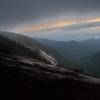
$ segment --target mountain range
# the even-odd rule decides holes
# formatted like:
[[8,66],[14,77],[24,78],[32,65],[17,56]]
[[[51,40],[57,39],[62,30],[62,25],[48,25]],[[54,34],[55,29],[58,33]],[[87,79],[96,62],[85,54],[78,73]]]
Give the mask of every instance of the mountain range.
[[[53,57],[47,52],[51,52],[52,51],[48,49],[54,48],[48,46],[44,46],[33,39],[28,37],[13,33],[8,32],[0,32],[0,93],[2,98],[4,99],[23,100],[41,100],[39,99],[48,100],[67,100],[65,99],[72,100],[98,100],[100,97],[99,93],[100,89],[100,79],[93,76],[87,75],[85,74],[81,71],[75,69],[73,70],[66,68],[61,64]],[[100,52],[88,57],[88,60],[93,62],[99,65],[99,57]],[[34,42],[32,46],[33,47],[31,47],[27,45],[32,43],[33,40]],[[57,55],[61,59],[63,60],[64,58]],[[16,34],[17,38],[14,37]],[[95,60],[93,59],[95,56]],[[29,42],[29,43],[26,42],[30,41]],[[87,56],[84,62],[86,60]],[[7,35],[4,34],[6,33]],[[19,41],[18,39],[19,36]],[[20,41],[22,40],[23,42]],[[46,49],[44,48],[47,47]],[[56,53],[51,53],[54,54]]]
[[[9,32],[2,32],[1,30],[0,35],[1,35],[11,40],[12,41],[16,41],[14,42],[21,45],[25,48],[29,49],[31,51],[36,53],[38,51],[39,56],[42,54],[42,58],[46,60],[48,59],[46,58],[52,59],[48,57],[50,56],[56,60],[60,65],[65,67],[66,68],[77,71],[80,71],[86,74],[92,75],[93,76],[100,77],[99,67],[100,65],[100,59],[99,61],[100,55],[100,39],[95,39],[93,38],[81,41],[73,41],[75,40],[67,41],[55,41],[46,39],[32,38],[22,35]],[[15,50],[9,50],[13,52]],[[21,52],[20,48],[19,51]],[[40,51],[41,49],[43,52]],[[25,54],[24,51],[23,54]],[[52,61],[47,61],[50,62]],[[47,56],[44,56],[45,55]]]
[[70,40],[72,41],[56,41],[44,39],[41,39],[37,38],[36,40],[42,44],[46,46],[49,46],[55,49],[56,49],[56,50],[63,58],[63,64],[64,64],[66,68],[77,69],[82,69],[84,73],[90,74],[91,75],[100,77],[100,71],[99,73],[100,67],[99,69],[100,63],[99,64],[100,60],[100,39],[96,39],[92,38],[86,40],[78,41]]
[[67,41],[56,41],[44,39],[38,39],[40,38],[36,39],[37,41],[44,45],[53,47],[54,48],[65,58],[75,58],[73,57],[78,58],[79,58],[91,55],[100,50],[100,42],[99,44],[100,40],[100,39],[96,40],[98,39],[90,39],[82,41],[73,41],[75,40]]

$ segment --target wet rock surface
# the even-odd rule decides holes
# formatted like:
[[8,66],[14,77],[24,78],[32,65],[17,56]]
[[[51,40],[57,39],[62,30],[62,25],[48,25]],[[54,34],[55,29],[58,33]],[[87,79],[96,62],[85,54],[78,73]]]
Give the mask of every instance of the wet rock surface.
[[80,73],[68,70],[58,66],[51,65],[41,62],[37,60],[19,56],[15,55],[10,55],[0,54],[0,80],[1,78],[0,84],[1,82],[0,88],[1,94],[3,98],[3,100],[6,98],[7,98],[7,100],[11,99],[16,100],[57,100],[100,100],[100,80]]

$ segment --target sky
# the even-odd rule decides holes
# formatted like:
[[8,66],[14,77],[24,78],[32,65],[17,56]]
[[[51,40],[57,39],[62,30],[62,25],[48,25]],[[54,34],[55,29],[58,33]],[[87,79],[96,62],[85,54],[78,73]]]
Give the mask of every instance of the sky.
[[0,0],[0,30],[3,31],[9,31],[17,33],[22,34],[33,37],[43,38],[55,40],[65,40],[63,41],[72,40],[80,40],[88,38],[100,38],[100,0]]

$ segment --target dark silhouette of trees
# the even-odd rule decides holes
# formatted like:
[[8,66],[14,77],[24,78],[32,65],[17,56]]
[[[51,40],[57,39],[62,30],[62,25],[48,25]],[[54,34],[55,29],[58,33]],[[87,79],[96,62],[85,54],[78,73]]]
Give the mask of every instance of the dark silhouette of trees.
[[14,41],[8,40],[10,39],[3,37],[1,34],[0,37],[0,52],[7,54],[19,55],[22,56],[29,57],[43,61],[46,61],[42,58],[41,57],[39,54],[38,50],[35,49],[33,52],[32,50],[28,48],[23,46],[22,44],[18,43],[17,43]]

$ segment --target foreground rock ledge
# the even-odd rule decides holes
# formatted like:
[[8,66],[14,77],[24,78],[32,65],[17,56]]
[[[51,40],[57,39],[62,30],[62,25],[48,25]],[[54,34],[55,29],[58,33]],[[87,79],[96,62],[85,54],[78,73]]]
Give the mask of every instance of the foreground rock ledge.
[[47,64],[37,60],[32,59],[19,56],[11,55],[0,54],[0,76],[1,82],[0,80],[1,85],[0,86],[1,94],[3,98],[3,100],[6,98],[8,98],[7,100],[13,99],[14,100],[55,100],[100,100],[100,79],[95,78],[88,76],[62,68],[58,67],[60,66],[55,66]]

